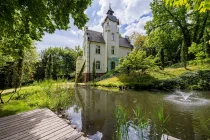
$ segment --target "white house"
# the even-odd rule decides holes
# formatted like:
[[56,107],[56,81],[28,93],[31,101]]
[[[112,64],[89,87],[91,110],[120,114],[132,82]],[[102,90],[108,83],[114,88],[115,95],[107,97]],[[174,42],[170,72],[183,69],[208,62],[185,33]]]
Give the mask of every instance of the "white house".
[[118,19],[113,15],[114,11],[113,11],[110,6],[109,9],[107,13],[107,15],[102,24],[103,29],[103,33],[97,31],[89,30],[88,27],[85,27],[84,33],[83,52],[83,56],[78,58],[77,60],[76,69],[76,73],[78,74],[84,63],[83,80],[85,82],[90,81],[92,76],[91,76],[94,59],[95,59],[96,72],[96,76],[100,76],[113,69],[118,65],[118,62],[119,58],[124,57],[132,51],[133,47],[127,37],[125,38],[120,37],[118,24],[119,26],[119,19]]

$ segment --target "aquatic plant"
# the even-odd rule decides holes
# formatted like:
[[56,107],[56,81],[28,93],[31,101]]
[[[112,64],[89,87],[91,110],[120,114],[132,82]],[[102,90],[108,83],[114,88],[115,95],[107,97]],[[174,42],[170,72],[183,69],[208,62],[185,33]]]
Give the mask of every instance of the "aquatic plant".
[[118,106],[115,112],[116,120],[117,118],[116,122],[117,120],[116,127],[117,129],[115,138],[118,140],[125,140],[129,138],[128,135],[129,121],[127,119],[127,115],[122,106]]

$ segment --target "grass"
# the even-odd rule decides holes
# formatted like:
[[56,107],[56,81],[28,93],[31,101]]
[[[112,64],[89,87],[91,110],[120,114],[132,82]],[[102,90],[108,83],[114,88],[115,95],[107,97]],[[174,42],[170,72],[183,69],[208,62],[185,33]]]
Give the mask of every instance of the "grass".
[[[53,81],[45,81],[40,83],[36,83],[30,86],[22,88],[19,92],[19,97],[17,93],[15,93],[11,100],[7,103],[3,104],[0,104],[0,117],[11,115],[26,111],[31,110],[38,108],[44,108],[46,107],[54,111],[60,108],[63,108],[67,106],[71,99],[71,98],[73,91],[70,84],[64,82],[58,81],[57,82]],[[13,93],[14,92],[9,92],[4,94],[3,93],[2,97],[4,101],[7,101]]]
[[125,86],[134,84],[139,83],[146,85],[150,85],[152,82],[160,80],[164,80],[176,78],[182,74],[186,72],[191,72],[203,69],[210,69],[210,67],[202,67],[199,65],[197,66],[189,66],[188,65],[187,70],[182,67],[178,68],[168,67],[170,68],[166,68],[163,70],[158,69],[160,68],[151,68],[145,71],[147,72],[143,73],[139,72],[134,73],[136,74],[132,73],[129,75],[125,74],[121,74],[116,76],[113,76],[97,82],[94,84],[97,86],[114,87]]

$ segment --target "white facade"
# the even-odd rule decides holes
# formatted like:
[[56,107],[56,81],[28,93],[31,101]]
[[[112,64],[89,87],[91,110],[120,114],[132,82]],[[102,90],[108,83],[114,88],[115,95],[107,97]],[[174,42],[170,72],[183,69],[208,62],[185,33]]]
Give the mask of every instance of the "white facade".
[[81,63],[85,63],[84,71],[83,72],[84,74],[88,74],[92,73],[93,65],[94,60],[95,60],[96,68],[96,74],[103,74],[110,70],[114,68],[118,65],[118,62],[119,58],[124,57],[130,52],[132,51],[133,47],[130,43],[130,41],[126,38],[121,38],[119,33],[119,29],[118,24],[119,26],[119,20],[112,14],[114,13],[111,8],[107,11],[107,16],[102,24],[103,29],[102,33],[94,31],[88,30],[87,26],[84,32],[83,53],[83,57],[78,59],[77,61],[79,61],[77,67],[77,72],[78,74],[82,66]]

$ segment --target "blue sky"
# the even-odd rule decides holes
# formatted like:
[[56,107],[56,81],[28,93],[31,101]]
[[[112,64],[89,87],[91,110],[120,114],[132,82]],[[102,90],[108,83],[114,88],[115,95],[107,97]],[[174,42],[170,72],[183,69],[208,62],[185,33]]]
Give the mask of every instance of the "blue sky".
[[[152,19],[152,16],[149,4],[153,0],[93,0],[92,4],[85,12],[88,16],[90,20],[89,20],[87,24],[88,28],[97,31],[102,31],[102,29],[101,24],[105,17],[110,3],[112,8],[115,13],[114,14],[120,21],[120,32],[123,36],[127,35],[131,35],[134,32],[145,33],[144,26],[146,22]],[[62,47],[68,47],[73,48],[77,45],[82,45],[83,39],[83,31],[78,29],[77,27],[73,25],[73,21],[74,20],[70,19],[70,26],[71,28],[66,31],[62,31],[57,30],[52,34],[48,34],[46,33],[41,42],[36,42],[36,47],[37,45],[38,52],[49,47],[53,47],[57,46]]]

